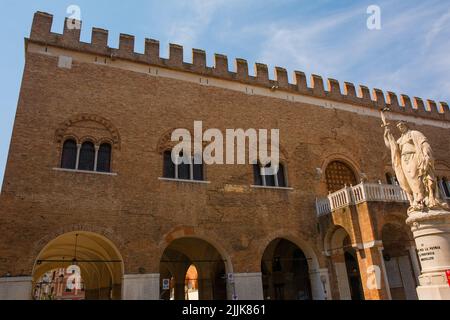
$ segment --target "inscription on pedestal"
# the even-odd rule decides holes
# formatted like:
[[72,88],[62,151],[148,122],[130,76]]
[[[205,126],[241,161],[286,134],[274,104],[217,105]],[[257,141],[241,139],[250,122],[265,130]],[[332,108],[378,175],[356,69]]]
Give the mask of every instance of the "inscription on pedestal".
[[425,247],[425,246],[419,249],[418,250],[418,255],[421,262],[432,261],[434,261],[436,257],[437,254],[438,256],[441,249],[442,248],[438,245],[434,246],[428,247]]
[[417,232],[416,234],[417,253],[422,267],[422,272],[432,272],[440,270],[444,271],[448,268],[450,255],[449,249],[448,240],[440,234],[429,234],[431,235],[417,237]]

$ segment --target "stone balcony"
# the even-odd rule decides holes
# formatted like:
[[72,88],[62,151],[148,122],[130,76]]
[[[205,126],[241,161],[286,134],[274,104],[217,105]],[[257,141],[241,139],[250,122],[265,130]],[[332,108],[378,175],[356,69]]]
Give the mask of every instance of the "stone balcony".
[[355,186],[346,187],[336,192],[332,193],[327,198],[320,198],[316,199],[316,208],[318,217],[324,216],[329,214],[336,210],[353,205],[365,202],[374,202],[409,203],[406,193],[398,186],[385,184],[367,183],[364,182]]

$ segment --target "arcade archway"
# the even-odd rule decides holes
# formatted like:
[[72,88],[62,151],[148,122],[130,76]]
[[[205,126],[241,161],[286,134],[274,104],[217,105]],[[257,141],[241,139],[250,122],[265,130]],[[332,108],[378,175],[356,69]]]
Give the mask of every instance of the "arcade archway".
[[359,267],[358,259],[356,250],[353,248],[351,238],[345,229],[341,227],[336,227],[326,238],[325,243],[325,247],[330,255],[336,277],[337,285],[339,292],[339,298],[342,300],[365,300]]
[[173,241],[166,249],[163,254],[160,264],[161,284],[161,298],[165,300],[185,300],[189,299],[208,300],[227,300],[227,273],[225,260],[216,248],[209,243],[203,240],[195,238],[182,238]]
[[405,226],[389,223],[384,225],[382,230],[383,254],[392,300],[417,300],[417,296],[416,289],[418,282],[415,275],[413,259],[417,259],[416,253],[414,247],[414,242]]
[[310,272],[307,259],[305,253],[295,244],[287,240],[279,238],[271,242],[265,251],[262,259],[261,266],[263,282],[264,299],[269,300],[312,300],[312,294],[310,278]]
[[123,273],[123,262],[120,254],[112,242],[98,234],[83,231],[64,234],[49,242],[37,257],[33,271],[33,298],[38,299],[58,299],[117,300],[121,298],[121,288]]

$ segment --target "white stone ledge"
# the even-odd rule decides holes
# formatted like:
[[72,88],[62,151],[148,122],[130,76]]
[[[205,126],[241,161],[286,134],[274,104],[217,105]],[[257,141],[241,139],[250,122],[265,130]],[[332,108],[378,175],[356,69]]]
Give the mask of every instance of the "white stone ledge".
[[289,187],[281,187],[265,186],[251,185],[251,188],[258,189],[276,190],[293,191],[294,189],[295,188]]
[[97,175],[112,176],[116,176],[119,174],[115,173],[101,172],[93,171],[77,170],[71,169],[57,168],[53,168],[54,171],[67,172],[71,173],[90,174]]
[[190,180],[185,179],[181,179],[165,178],[161,177],[157,180],[168,182],[178,182],[183,183],[200,184],[209,184],[212,182],[208,181]]

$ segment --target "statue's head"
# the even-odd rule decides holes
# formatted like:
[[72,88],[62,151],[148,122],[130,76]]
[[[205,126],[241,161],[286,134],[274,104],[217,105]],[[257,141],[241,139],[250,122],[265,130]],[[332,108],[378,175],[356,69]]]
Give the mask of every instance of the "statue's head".
[[409,128],[406,122],[402,121],[401,121],[397,123],[397,127],[402,134],[407,132],[409,129]]

